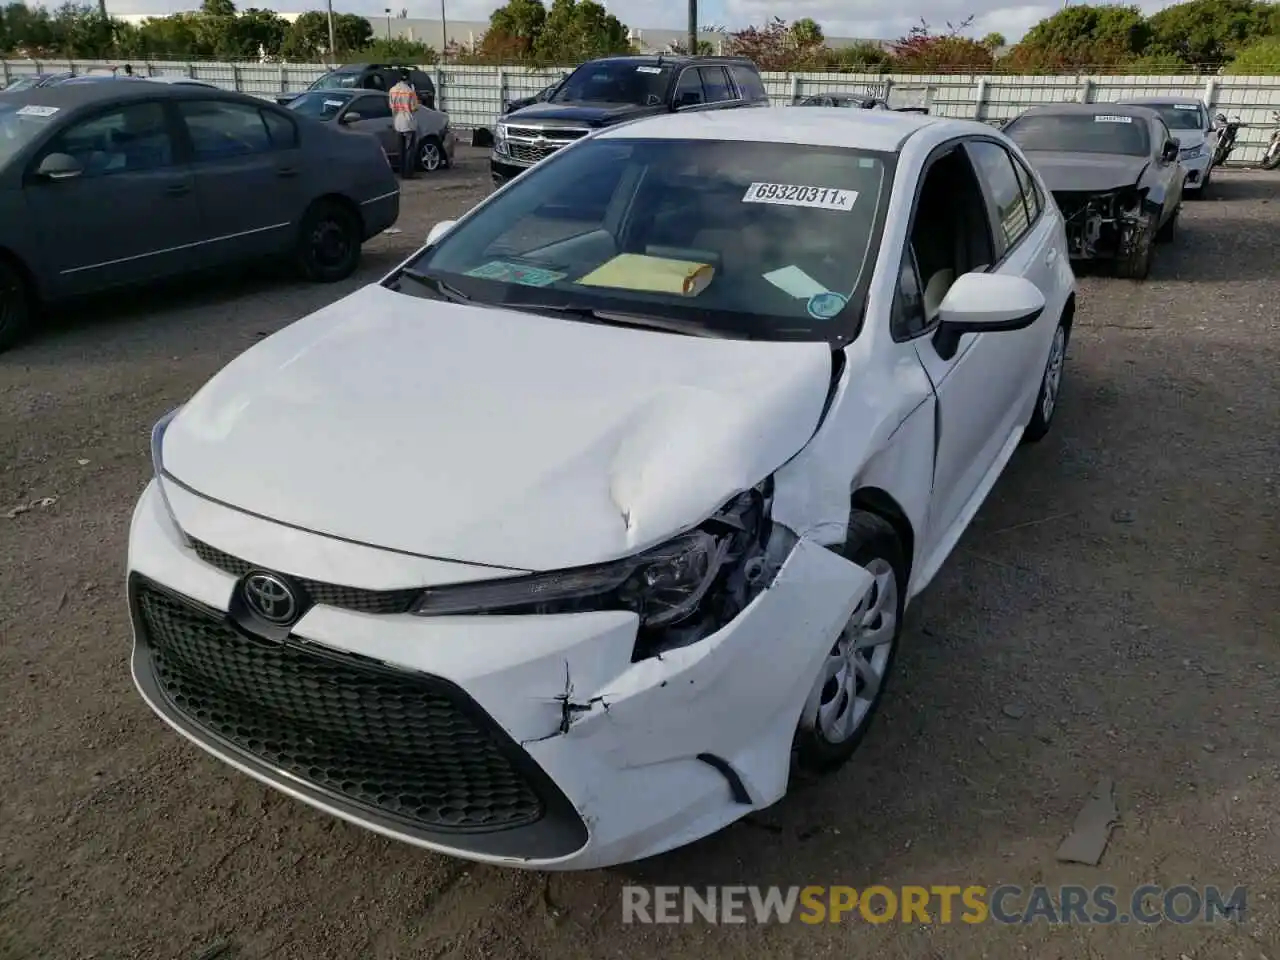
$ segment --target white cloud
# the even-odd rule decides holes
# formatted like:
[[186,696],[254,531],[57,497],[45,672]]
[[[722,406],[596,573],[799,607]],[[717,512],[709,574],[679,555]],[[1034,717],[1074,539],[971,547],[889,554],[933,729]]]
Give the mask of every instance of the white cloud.
[[[811,16],[829,36],[895,39],[907,33],[922,17],[936,30],[945,29],[947,21],[958,24],[971,14],[975,19],[968,32],[977,37],[997,31],[1014,43],[1031,25],[1061,9],[1058,5],[1010,6],[995,0],[926,0],[898,16],[888,15],[902,9],[879,0],[792,0],[783,7],[774,0],[703,0],[699,18],[703,24],[720,23],[732,30],[767,22],[772,16],[783,15],[788,21]],[[606,7],[628,25],[636,29],[653,28],[679,29],[685,26],[688,6],[679,0],[604,0]],[[109,9],[116,14],[132,13],[161,15],[198,6],[197,0],[108,0]],[[445,0],[447,18],[460,21],[486,21],[497,4],[492,0]],[[378,0],[336,0],[335,10],[373,17],[382,17],[387,4]],[[275,0],[271,2],[240,0],[242,6],[256,5],[296,13],[312,4]],[[408,6],[409,17],[436,19],[441,11],[437,0]],[[1168,5],[1171,0],[1146,0],[1139,4],[1149,12]],[[396,12],[404,6],[405,0],[387,0]]]

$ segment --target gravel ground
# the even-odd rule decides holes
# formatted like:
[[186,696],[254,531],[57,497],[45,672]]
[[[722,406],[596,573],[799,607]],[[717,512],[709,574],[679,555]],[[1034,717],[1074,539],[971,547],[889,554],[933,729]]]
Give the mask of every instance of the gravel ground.
[[[438,219],[458,214],[485,192],[482,157],[467,150],[457,169],[409,187],[399,233],[374,240],[359,278],[338,290],[298,285],[267,275],[193,284],[76,309],[0,360],[0,958],[423,958],[662,957],[666,960],[877,955],[883,958],[1132,958],[1280,960],[1280,819],[1274,803],[1280,781],[1280,589],[1276,502],[1280,342],[1280,175],[1249,172],[1223,174],[1210,200],[1187,204],[1177,242],[1161,249],[1148,284],[1085,276],[1059,418],[1048,441],[1020,453],[919,609],[882,714],[856,761],[830,781],[798,791],[770,810],[690,848],[626,869],[547,877],[466,865],[395,844],[284,799],[191,748],[148,712],[131,686],[121,576],[131,509],[150,472],[146,437],[151,424],[250,344],[394,265]],[[1248,884],[1246,924],[1016,927],[953,925],[621,926],[620,886],[630,881],[651,884],[1114,884]],[[1100,776],[1115,777],[1122,820],[1100,867],[1060,866],[1053,853]],[[6,519],[6,509],[48,496],[57,502]]]

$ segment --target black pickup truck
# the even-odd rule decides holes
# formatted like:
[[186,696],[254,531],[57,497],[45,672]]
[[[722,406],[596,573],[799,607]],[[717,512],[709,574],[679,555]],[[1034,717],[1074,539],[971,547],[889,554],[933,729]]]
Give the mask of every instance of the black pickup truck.
[[769,106],[770,100],[757,66],[749,59],[736,57],[651,55],[610,57],[584,63],[557,85],[545,100],[509,112],[498,121],[490,162],[493,184],[499,186],[571,142],[597,129],[648,116],[680,110],[703,110]]

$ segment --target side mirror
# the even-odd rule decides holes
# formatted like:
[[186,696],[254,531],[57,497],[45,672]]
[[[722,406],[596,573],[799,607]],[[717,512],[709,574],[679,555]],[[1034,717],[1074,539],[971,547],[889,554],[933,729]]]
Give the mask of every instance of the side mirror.
[[362,119],[362,115],[356,112],[347,112],[339,121],[342,125],[354,123],[359,121]]
[[80,176],[83,172],[83,167],[74,157],[63,153],[52,153],[45,157],[41,162],[36,171],[37,175],[52,180],[61,180],[74,178]]
[[445,220],[436,223],[429,231],[426,241],[426,245],[429,246],[435,243],[451,229],[455,224],[456,220]]
[[953,357],[961,336],[968,333],[995,333],[1025,329],[1033,324],[1045,309],[1046,303],[1041,290],[1025,278],[972,271],[961,276],[951,285],[938,308],[939,325],[934,342],[938,353],[945,359]]
[[1165,162],[1173,162],[1177,160],[1179,155],[1179,145],[1177,141],[1171,140],[1167,140],[1162,148],[1161,157]]

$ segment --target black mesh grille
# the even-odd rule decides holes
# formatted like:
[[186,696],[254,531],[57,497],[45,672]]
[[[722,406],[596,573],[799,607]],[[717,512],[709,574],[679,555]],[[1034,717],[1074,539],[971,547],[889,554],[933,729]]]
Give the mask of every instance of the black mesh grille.
[[459,703],[460,691],[438,680],[322,651],[291,638],[284,644],[263,643],[243,637],[213,612],[198,608],[143,581],[135,581],[134,601],[155,685],[170,707],[189,721],[277,771],[288,773],[354,805],[424,829],[440,832],[496,830],[533,824],[546,812],[543,799],[513,761],[520,750],[471,703]]
[[[416,588],[380,591],[333,584],[294,576],[289,577],[305,590],[311,602],[365,613],[380,614],[407,613],[423,590]],[[237,577],[241,577],[257,565],[228,554],[201,541],[192,539],[191,544],[197,555],[205,562]]]

